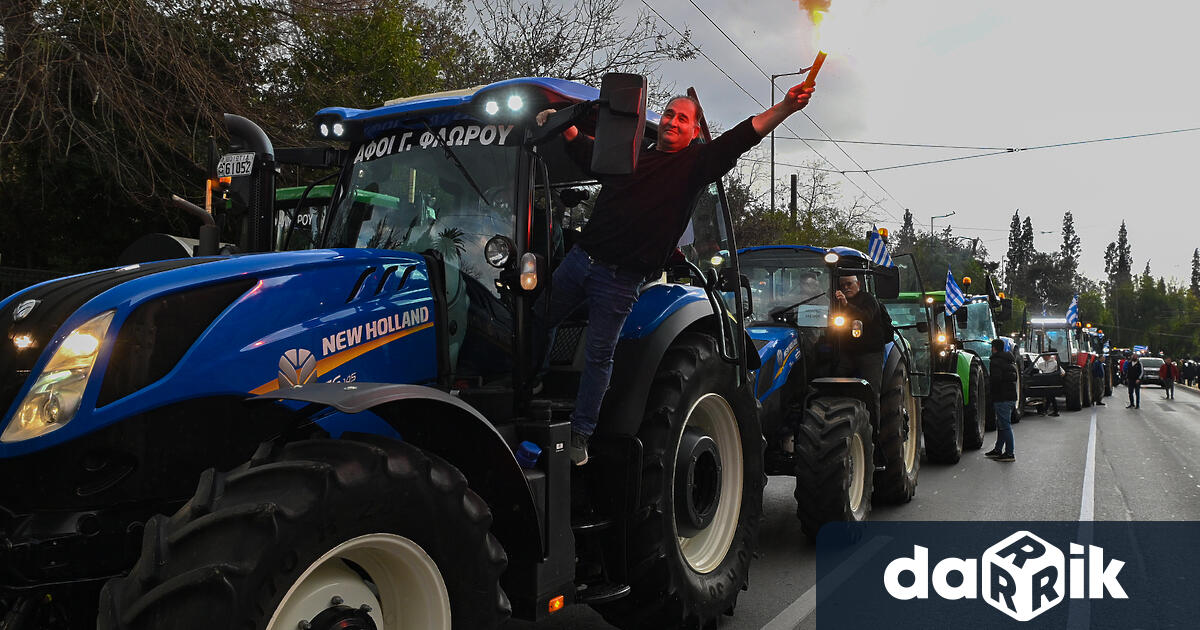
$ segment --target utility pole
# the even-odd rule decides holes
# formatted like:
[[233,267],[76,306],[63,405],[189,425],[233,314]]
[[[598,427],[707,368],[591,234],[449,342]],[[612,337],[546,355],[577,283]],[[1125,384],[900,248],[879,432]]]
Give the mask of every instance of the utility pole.
[[934,229],[934,219],[940,218],[944,218],[955,215],[957,211],[952,211],[946,214],[931,216],[930,221],[930,229],[929,244],[930,252],[932,253],[934,238],[933,227]]
[[[773,128],[770,134],[770,173],[771,211],[774,212],[776,208],[774,187],[775,181],[775,133]],[[774,106],[775,96],[775,82],[776,78],[801,74],[808,71],[810,68],[803,68],[797,71],[786,73],[770,75],[771,91],[770,99],[768,103],[768,107]]]
[[790,177],[791,190],[790,201],[791,224],[792,228],[796,226],[798,209],[798,193],[797,189],[798,183],[798,174],[793,173]]

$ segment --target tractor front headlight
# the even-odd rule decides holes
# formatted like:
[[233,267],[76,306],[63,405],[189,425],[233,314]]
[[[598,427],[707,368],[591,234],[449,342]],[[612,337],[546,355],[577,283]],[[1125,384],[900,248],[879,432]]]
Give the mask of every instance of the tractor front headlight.
[[1,436],[0,442],[17,442],[40,436],[59,429],[71,420],[79,409],[83,394],[115,312],[107,311],[78,327],[67,336],[44,367]]

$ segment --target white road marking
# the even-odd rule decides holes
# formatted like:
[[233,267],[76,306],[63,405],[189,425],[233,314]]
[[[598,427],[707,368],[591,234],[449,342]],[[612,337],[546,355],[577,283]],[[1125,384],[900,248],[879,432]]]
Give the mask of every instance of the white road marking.
[[761,630],[796,630],[801,622],[814,612],[817,605],[817,591],[819,587],[822,591],[835,589],[872,556],[881,551],[893,538],[886,536],[878,536],[867,542],[857,551],[819,582],[810,588],[769,622],[763,626]]
[[1095,461],[1097,415],[1094,409],[1091,416],[1085,467],[1079,521],[1094,521]]

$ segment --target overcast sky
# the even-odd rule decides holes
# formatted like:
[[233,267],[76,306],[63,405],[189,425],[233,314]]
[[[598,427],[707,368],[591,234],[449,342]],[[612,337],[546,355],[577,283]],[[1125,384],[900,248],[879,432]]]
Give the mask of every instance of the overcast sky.
[[[832,53],[821,72],[813,102],[804,111],[833,138],[865,141],[1015,148],[1200,127],[1200,3],[1152,0],[1133,2],[1063,0],[987,2],[975,0],[833,0],[822,40]],[[995,260],[1007,250],[1007,230],[1014,210],[1032,218],[1041,251],[1058,250],[1063,212],[1072,211],[1082,243],[1082,272],[1096,280],[1103,276],[1103,250],[1126,220],[1137,273],[1150,257],[1153,275],[1188,281],[1192,250],[1200,245],[1200,214],[1196,213],[1200,130],[1134,139],[1014,153],[875,172],[845,176],[882,203],[884,225],[895,229],[906,207],[927,230],[931,215],[957,213],[934,224],[939,229],[949,222],[957,234],[982,237]],[[815,54],[812,25],[795,0],[644,0],[677,28],[691,27],[694,40],[722,70],[765,105],[771,88],[766,75],[790,72],[810,64]],[[724,129],[761,108],[702,56],[693,61],[665,64],[661,72],[681,89],[695,85],[709,117]],[[984,151],[840,145],[865,170],[984,153]],[[777,161],[797,165],[818,157],[802,143],[779,136],[824,137],[801,113],[776,132]],[[858,169],[834,144],[811,142],[839,170]],[[626,11],[646,8],[642,0],[625,0]],[[776,82],[784,90],[802,77],[785,77]],[[777,178],[785,181],[791,169],[777,165]],[[854,184],[842,183],[844,194],[860,194]],[[700,8],[721,27],[733,44],[704,17]]]

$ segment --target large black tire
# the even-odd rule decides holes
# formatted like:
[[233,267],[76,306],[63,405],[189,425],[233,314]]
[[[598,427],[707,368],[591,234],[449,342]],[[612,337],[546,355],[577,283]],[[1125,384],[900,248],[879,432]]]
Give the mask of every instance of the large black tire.
[[1076,411],[1082,409],[1084,392],[1083,389],[1082,374],[1080,370],[1076,369],[1067,369],[1063,378],[1063,387],[1065,394],[1067,410]]
[[911,500],[916,490],[920,465],[919,449],[921,416],[917,399],[912,395],[910,377],[905,362],[899,362],[887,382],[880,398],[880,415],[879,430],[876,440],[876,448],[882,455],[885,469],[874,474],[874,490],[871,500],[891,503],[905,503]]
[[[1017,398],[1014,404],[1011,416],[1010,424],[1014,424],[1019,423],[1023,414],[1025,401],[1024,384],[1024,375],[1020,368],[1021,364],[1018,356],[1017,385],[1016,383]],[[992,426],[989,430],[994,430],[996,426]]]
[[1080,377],[1081,385],[1081,401],[1082,407],[1091,407],[1093,404],[1093,380],[1091,376],[1091,370],[1090,366],[1085,366],[1082,370]]
[[926,454],[932,463],[953,464],[958,462],[961,457],[963,449],[963,396],[961,383],[948,378],[933,380],[930,394],[925,400],[923,410],[923,432]]
[[[455,467],[412,446],[376,436],[358,435],[285,444],[265,443],[250,462],[228,473],[203,472],[195,496],[171,517],[155,516],[147,523],[141,556],[127,577],[111,580],[101,592],[99,629],[170,628],[174,630],[224,628],[297,628],[296,616],[310,621],[319,614],[353,622],[366,602],[378,627],[396,627],[396,621],[428,628],[449,608],[454,629],[495,628],[509,615],[510,605],[498,582],[507,562],[504,551],[489,531],[492,514]],[[310,587],[332,584],[346,602],[307,600],[302,594]],[[424,608],[434,619],[417,615]],[[445,587],[436,585],[439,572]]]
[[[733,609],[738,593],[748,587],[748,573],[762,512],[765,444],[751,393],[737,388],[735,368],[719,359],[714,338],[704,334],[685,333],[672,343],[658,367],[638,435],[643,447],[641,503],[635,510],[627,543],[630,595],[595,607],[607,621],[623,628],[700,628],[715,625],[719,617]],[[713,470],[694,463],[697,481],[689,487],[686,475],[676,475],[690,460],[677,458],[682,445],[695,441],[698,435],[710,438],[720,454],[719,479],[706,491],[700,477],[711,477]],[[706,524],[689,516],[691,508],[713,514]]]
[[972,359],[969,375],[968,395],[969,399],[963,413],[963,449],[968,450],[977,450],[983,445],[988,412],[991,407],[987,377],[981,361]]
[[870,510],[872,497],[874,449],[869,413],[862,401],[853,398],[829,397],[810,400],[796,438],[796,489],[797,513],[803,532],[814,541],[821,526],[831,522],[865,522]]

